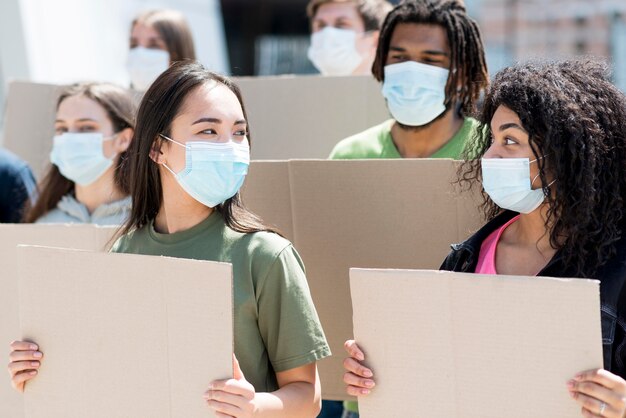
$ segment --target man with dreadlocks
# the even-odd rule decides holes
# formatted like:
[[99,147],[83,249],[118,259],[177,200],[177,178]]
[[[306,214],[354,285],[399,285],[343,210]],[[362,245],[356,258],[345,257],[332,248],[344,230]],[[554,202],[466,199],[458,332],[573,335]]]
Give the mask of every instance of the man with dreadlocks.
[[[478,127],[478,122],[470,116],[482,91],[487,87],[489,79],[482,41],[478,25],[468,15],[462,0],[405,0],[388,14],[381,29],[375,58],[372,68],[373,76],[383,84],[382,92],[393,119],[344,140],[337,144],[330,155],[331,159],[410,158],[447,158],[460,159],[466,143]],[[343,418],[358,418],[358,406],[356,402],[345,402]]]
[[341,141],[332,152],[331,159],[405,158],[460,158],[466,141],[476,129],[477,122],[469,117],[482,91],[488,84],[488,74],[480,32],[476,22],[469,17],[461,0],[405,0],[389,13],[382,27],[372,71],[375,78],[383,83],[382,92],[393,119]]

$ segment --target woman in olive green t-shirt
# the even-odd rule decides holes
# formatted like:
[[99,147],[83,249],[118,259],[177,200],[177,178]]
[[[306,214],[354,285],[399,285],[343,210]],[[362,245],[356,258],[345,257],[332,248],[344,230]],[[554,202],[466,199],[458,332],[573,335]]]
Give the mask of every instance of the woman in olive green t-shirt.
[[[150,255],[158,255],[226,262],[233,264],[234,308],[234,379],[212,382],[204,396],[209,406],[221,417],[316,417],[320,407],[321,391],[316,361],[331,355],[310,296],[302,262],[292,245],[242,206],[238,193],[247,172],[250,157],[246,116],[239,88],[228,79],[215,74],[194,62],[181,62],[173,65],[158,78],[143,97],[138,114],[134,141],[128,152],[131,176],[132,213],[112,251]],[[38,348],[32,350],[31,343],[15,342],[11,354],[14,368],[21,367],[18,363],[27,364]],[[22,391],[24,383],[36,375],[36,371],[26,365],[13,375],[13,385]],[[189,355],[202,359],[201,352]]]

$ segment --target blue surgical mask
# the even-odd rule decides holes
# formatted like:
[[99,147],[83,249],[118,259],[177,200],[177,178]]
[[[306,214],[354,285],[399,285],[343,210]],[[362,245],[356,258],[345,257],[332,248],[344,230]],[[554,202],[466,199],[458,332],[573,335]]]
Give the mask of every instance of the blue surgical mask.
[[[482,176],[483,188],[495,204],[504,209],[526,214],[530,213],[536,209],[542,204],[546,197],[545,193],[543,188],[536,189],[532,189],[532,184],[539,176],[535,177],[531,183],[530,176],[530,164],[538,160],[529,161],[529,158],[483,158],[481,162],[482,168]],[[549,186],[552,185],[554,181]]]
[[411,126],[424,126],[431,122],[446,110],[446,94],[445,90],[449,74],[449,70],[412,61],[407,61],[402,63],[386,65],[384,69],[385,75],[382,92],[387,102],[388,109],[395,120],[404,125]]
[[99,178],[112,166],[115,156],[111,158],[105,157],[103,153],[103,141],[113,139],[113,137],[105,139],[102,133],[65,133],[54,137],[52,150],[50,154],[50,161],[57,166],[62,175],[68,179],[80,185],[85,186],[94,182]]
[[235,195],[242,186],[247,173],[250,160],[250,150],[247,140],[241,143],[229,142],[224,143],[199,141],[190,141],[185,145],[161,134],[163,138],[185,148],[185,168],[177,173],[164,164],[165,168],[171,172],[184,190],[193,198],[204,205],[213,208],[224,202]]

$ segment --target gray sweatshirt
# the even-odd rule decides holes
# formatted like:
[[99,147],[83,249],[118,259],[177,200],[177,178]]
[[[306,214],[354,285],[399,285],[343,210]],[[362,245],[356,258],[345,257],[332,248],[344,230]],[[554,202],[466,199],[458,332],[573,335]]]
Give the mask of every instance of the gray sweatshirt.
[[56,207],[38,219],[35,223],[83,223],[94,224],[104,226],[115,226],[123,224],[129,218],[131,207],[131,197],[129,196],[120,200],[99,206],[90,214],[86,206],[76,200],[72,195],[69,194],[62,197]]

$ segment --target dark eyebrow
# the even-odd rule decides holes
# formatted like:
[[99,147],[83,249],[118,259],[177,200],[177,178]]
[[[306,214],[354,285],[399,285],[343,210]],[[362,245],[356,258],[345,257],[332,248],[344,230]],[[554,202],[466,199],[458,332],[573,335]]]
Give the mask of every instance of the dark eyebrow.
[[527,133],[527,132],[524,128],[519,125],[515,123],[505,123],[499,127],[499,131],[501,132],[505,130],[510,128],[517,129],[525,133]]
[[[192,125],[193,125],[201,123],[208,123],[221,124],[222,120],[215,118],[201,118],[192,123]],[[247,124],[246,120],[241,119],[243,120],[238,120],[233,124],[238,125]]]
[[[75,122],[92,122],[99,123],[97,120],[89,118],[81,118],[83,119],[79,119]],[[55,120],[55,123],[63,123],[67,122],[64,120],[59,119]]]
[[406,52],[406,49],[401,47],[395,46],[390,46],[389,49],[391,51],[402,52]]
[[449,54],[443,51],[429,50],[425,51],[423,53],[428,55],[445,56],[447,57]]

